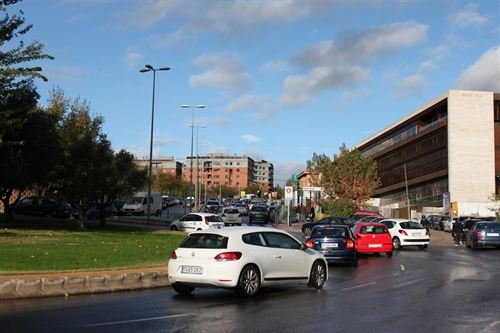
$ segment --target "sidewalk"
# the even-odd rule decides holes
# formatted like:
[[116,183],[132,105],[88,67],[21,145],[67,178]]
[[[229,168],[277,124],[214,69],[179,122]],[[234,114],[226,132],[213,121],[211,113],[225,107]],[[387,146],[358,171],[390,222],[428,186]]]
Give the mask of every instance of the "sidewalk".
[[[169,286],[167,270],[167,263],[161,266],[129,269],[106,271],[76,272],[48,273],[5,275],[0,275],[0,300],[54,296],[66,296],[80,294],[99,293]],[[453,248],[454,244],[450,233],[432,230],[430,247],[440,247]],[[293,223],[290,227],[285,224],[275,224],[274,227],[291,232],[301,233],[302,223]]]

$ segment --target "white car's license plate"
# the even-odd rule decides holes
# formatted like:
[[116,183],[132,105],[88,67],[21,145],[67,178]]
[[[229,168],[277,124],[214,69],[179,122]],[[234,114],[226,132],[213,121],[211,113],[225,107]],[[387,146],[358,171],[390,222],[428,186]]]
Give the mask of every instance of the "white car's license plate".
[[382,247],[382,244],[369,244],[368,247],[371,248],[378,248]]
[[320,247],[325,248],[336,248],[338,247],[338,243],[322,243],[322,246]]
[[486,233],[486,236],[499,236],[500,234],[498,233]]
[[183,265],[185,266],[181,266],[181,273],[186,274],[202,274],[203,272],[203,268],[200,266],[193,266]]
[[412,236],[421,236],[421,234],[419,233],[412,233]]

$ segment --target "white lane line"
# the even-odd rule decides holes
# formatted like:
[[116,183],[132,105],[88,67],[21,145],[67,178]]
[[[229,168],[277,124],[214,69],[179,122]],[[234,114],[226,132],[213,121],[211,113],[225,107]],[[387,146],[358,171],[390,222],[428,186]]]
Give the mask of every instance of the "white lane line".
[[420,279],[416,279],[408,281],[395,285],[394,286],[393,288],[398,288],[414,284],[424,280],[424,278],[418,278]]
[[157,317],[143,318],[131,320],[119,321],[107,322],[91,324],[86,325],[83,327],[91,327],[106,326],[131,323],[140,322],[159,320],[175,318],[179,318],[183,317],[192,316],[192,314],[179,314],[177,315],[173,315]]
[[401,271],[405,271],[405,266],[404,265],[400,265]]
[[372,282],[370,282],[354,286],[341,289],[339,290],[344,291],[355,289],[361,288],[376,284],[376,282],[374,281]]
[[490,323],[487,327],[478,332],[479,333],[483,333],[498,332],[498,331],[496,328],[495,330],[495,326],[500,326],[500,321],[497,321]]

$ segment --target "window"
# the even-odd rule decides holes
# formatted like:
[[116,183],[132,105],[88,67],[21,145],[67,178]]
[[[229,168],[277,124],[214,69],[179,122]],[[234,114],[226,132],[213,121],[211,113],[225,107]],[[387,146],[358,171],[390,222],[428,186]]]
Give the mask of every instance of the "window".
[[223,249],[227,248],[228,237],[226,237],[214,234],[197,234],[188,236],[180,245],[179,248],[196,248],[217,249]]
[[264,239],[260,233],[252,233],[250,234],[246,234],[242,236],[242,238],[243,242],[247,244],[260,246],[264,246],[266,245]]
[[301,244],[297,242],[297,241],[285,234],[274,232],[264,232],[263,235],[265,239],[268,246],[273,248],[294,249],[300,249],[301,245]]

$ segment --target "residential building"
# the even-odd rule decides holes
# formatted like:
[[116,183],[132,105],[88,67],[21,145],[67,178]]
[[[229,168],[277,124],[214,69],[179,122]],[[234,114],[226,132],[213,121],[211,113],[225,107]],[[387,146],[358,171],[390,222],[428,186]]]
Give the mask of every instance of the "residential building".
[[491,200],[493,195],[499,193],[500,165],[500,94],[491,92],[451,90],[426,104],[357,145],[362,154],[371,157],[377,162],[381,185],[374,194],[374,201],[379,207],[384,216],[418,218],[421,214],[438,213],[457,215],[493,215],[497,205]]
[[191,157],[186,157],[186,162],[183,167],[183,179],[188,182],[196,182],[196,174],[197,170],[196,166],[198,163],[198,184],[203,187],[206,184],[208,191],[213,187],[218,188],[223,185],[235,188],[240,192],[252,184],[262,184],[262,192],[268,192],[273,186],[273,176],[274,172],[273,165],[266,161],[255,161],[251,158],[247,156],[235,156],[220,154],[208,154],[203,156],[193,157],[193,170],[191,170]]
[[[160,157],[152,160],[152,173],[167,173],[177,177],[182,177],[182,164],[174,159],[174,157]],[[135,159],[134,162],[135,165],[140,168],[144,168],[148,171],[149,165],[149,159]]]

